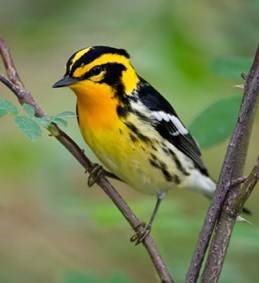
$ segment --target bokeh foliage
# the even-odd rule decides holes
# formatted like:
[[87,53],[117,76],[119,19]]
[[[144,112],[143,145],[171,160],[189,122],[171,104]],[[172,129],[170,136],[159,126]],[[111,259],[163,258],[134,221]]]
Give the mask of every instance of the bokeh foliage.
[[[85,46],[99,44],[122,47],[128,50],[139,73],[168,98],[203,148],[203,157],[213,177],[217,178],[224,155],[228,137],[232,130],[243,92],[233,86],[243,84],[240,73],[247,72],[259,37],[259,2],[255,0],[243,1],[197,1],[187,4],[182,1],[91,1],[44,1],[20,0],[8,1],[2,0],[0,12],[1,33],[10,45],[25,84],[52,119],[57,118],[68,121],[67,131],[72,135],[93,159],[94,157],[81,139],[75,119],[67,120],[66,111],[74,111],[75,101],[69,90],[52,90],[51,85],[63,75],[65,62],[72,52]],[[41,131],[44,136],[33,143],[21,134],[14,122],[17,118],[21,129],[30,129],[29,134],[41,125],[34,120],[37,126],[28,127],[24,122],[32,119],[31,109],[22,109],[6,89],[0,84],[0,161],[0,230],[0,282],[100,283],[156,282],[155,275],[147,255],[142,248],[134,248],[128,240],[132,232],[118,211],[97,188],[87,189],[83,170],[65,150]],[[189,263],[208,203],[203,197],[180,191],[172,191],[164,202],[152,232],[162,253],[178,282],[182,282]],[[256,282],[259,257],[258,243],[259,229],[258,189],[246,205],[253,210],[252,225],[238,224],[235,229],[221,282]],[[113,182],[142,220],[148,219],[154,203],[154,198],[131,190],[118,182]],[[258,153],[258,115],[249,150],[246,172],[251,168]],[[67,122],[60,122],[64,128]]]

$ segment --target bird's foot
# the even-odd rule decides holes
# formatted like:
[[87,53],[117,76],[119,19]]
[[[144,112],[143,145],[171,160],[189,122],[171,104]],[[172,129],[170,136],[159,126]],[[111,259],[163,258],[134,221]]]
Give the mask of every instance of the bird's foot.
[[89,175],[87,183],[89,187],[92,187],[104,173],[104,170],[102,166],[98,164],[94,164],[90,172],[89,171]]
[[135,228],[136,232],[130,239],[130,241],[135,243],[135,245],[137,245],[143,242],[146,237],[150,234],[151,230],[151,225],[146,223],[142,222]]

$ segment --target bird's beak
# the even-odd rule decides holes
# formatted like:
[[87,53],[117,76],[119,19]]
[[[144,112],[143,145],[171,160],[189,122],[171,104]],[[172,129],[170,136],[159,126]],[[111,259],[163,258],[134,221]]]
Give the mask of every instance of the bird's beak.
[[54,88],[66,87],[74,84],[78,82],[78,79],[70,77],[67,75],[65,76],[54,84],[53,87]]

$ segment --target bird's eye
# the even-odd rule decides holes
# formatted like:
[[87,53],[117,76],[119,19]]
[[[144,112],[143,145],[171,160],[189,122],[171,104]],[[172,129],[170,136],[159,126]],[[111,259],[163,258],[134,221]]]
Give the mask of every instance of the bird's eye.
[[103,69],[101,66],[96,66],[92,68],[91,71],[91,75],[94,76],[95,76],[101,73]]

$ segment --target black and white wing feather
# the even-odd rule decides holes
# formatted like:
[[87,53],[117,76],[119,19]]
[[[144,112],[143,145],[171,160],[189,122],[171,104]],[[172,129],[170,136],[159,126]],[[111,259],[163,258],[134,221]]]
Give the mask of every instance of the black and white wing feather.
[[173,108],[165,98],[157,91],[150,85],[145,81],[141,78],[141,90],[139,93],[139,98],[142,104],[146,107],[151,111],[150,113],[152,124],[162,137],[167,140],[172,144],[178,149],[186,155],[193,161],[195,166],[200,169],[203,174],[208,175],[208,172],[201,159],[201,153],[199,147],[196,142],[185,127],[181,121]]

